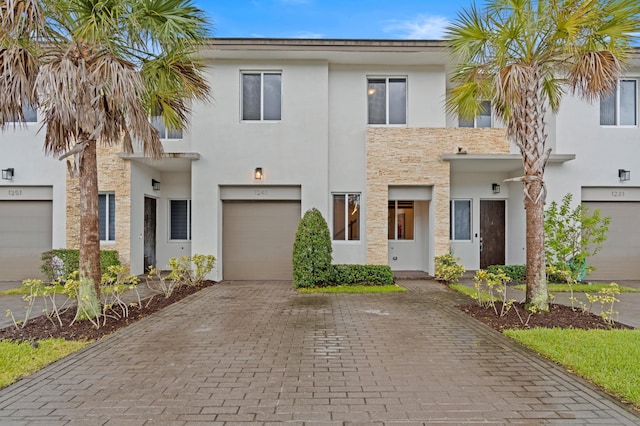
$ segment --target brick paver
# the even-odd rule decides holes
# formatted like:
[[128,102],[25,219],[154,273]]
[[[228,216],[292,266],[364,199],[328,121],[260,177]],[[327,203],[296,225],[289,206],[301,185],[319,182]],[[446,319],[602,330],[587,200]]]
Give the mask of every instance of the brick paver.
[[433,281],[403,281],[411,291],[405,294],[335,295],[297,295],[289,282],[225,282],[204,290],[85,349],[0,392],[0,424],[92,425],[281,424],[327,425],[348,424],[586,424],[640,424],[640,418],[599,391],[460,312],[454,305],[463,298]]

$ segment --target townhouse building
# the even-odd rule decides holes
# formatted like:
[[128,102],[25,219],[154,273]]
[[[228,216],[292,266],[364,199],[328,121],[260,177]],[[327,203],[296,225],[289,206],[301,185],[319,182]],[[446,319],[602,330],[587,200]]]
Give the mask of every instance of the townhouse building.
[[[334,263],[389,264],[393,270],[418,270],[434,274],[434,257],[451,251],[469,271],[493,264],[523,264],[525,260],[525,227],[522,184],[504,180],[523,175],[520,155],[493,114],[489,101],[475,120],[463,120],[446,112],[444,105],[450,85],[451,64],[444,41],[391,40],[214,39],[202,48],[212,92],[211,101],[194,104],[190,126],[183,133],[166,129],[161,119],[150,118],[163,137],[165,153],[161,160],[151,160],[140,154],[125,154],[116,149],[99,148],[99,175],[102,248],[115,248],[134,274],[142,274],[148,266],[164,267],[170,257],[199,253],[215,255],[217,261],[212,280],[291,279],[291,248],[299,219],[308,208],[318,208],[327,220],[332,237]],[[636,52],[614,94],[591,104],[567,94],[558,115],[548,117],[548,145],[553,151],[546,170],[547,200],[560,200],[566,193],[612,217],[608,242],[591,263],[598,268],[592,279],[640,279],[640,229],[634,222],[640,215],[640,130],[638,126],[638,79],[640,75],[640,52]],[[65,163],[43,155],[43,133],[35,115],[30,115],[29,122],[0,134],[0,168],[6,173],[0,184],[0,279],[18,280],[38,275],[39,253],[50,248],[77,248],[79,231],[77,182],[67,176]]]

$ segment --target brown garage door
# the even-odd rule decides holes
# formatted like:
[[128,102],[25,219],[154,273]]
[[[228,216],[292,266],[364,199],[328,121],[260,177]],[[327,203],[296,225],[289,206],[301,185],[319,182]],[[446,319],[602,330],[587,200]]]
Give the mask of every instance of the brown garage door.
[[52,201],[0,201],[0,281],[8,281],[21,280],[29,278],[39,278],[43,275],[40,270],[41,258],[41,253],[52,248]]
[[589,264],[598,268],[586,279],[599,280],[640,280],[640,228],[637,223],[640,216],[640,202],[598,202],[590,201],[583,204],[592,211],[598,207],[604,216],[611,216],[611,221],[607,238],[602,249],[596,256],[588,259]]
[[234,201],[225,201],[223,205],[223,249],[222,254],[223,278],[227,280],[292,280],[292,249],[296,231],[301,215],[300,201],[264,201],[256,202]]

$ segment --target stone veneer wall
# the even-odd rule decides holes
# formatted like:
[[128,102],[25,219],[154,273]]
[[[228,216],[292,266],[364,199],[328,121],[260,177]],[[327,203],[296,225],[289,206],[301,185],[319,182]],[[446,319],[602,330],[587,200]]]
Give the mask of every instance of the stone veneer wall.
[[431,202],[435,212],[435,229],[430,229],[435,235],[435,246],[434,251],[436,256],[449,253],[449,210],[450,188],[450,163],[441,159],[442,154],[452,154],[457,152],[458,147],[464,147],[468,154],[488,154],[509,153],[509,143],[504,129],[440,128],[402,128],[372,127],[367,129],[366,154],[367,183],[366,192],[367,219],[366,223],[367,241],[367,264],[388,264],[388,258],[388,186],[393,185],[410,185],[433,186],[433,193]]
[[[122,160],[117,156],[120,149],[118,145],[107,147],[99,145],[97,149],[98,175],[99,192],[114,192],[116,204],[115,218],[115,242],[101,243],[101,249],[117,250],[122,263],[128,266],[130,262],[130,226],[131,204],[131,165],[129,161]],[[79,178],[72,179],[67,173],[67,206],[66,219],[67,235],[66,248],[79,248],[80,217],[79,184]]]

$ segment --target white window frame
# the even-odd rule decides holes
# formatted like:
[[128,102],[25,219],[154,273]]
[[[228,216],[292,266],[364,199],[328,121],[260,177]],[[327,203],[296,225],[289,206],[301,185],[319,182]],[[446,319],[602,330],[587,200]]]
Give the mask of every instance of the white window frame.
[[[602,124],[602,118],[600,115],[600,126],[605,127],[631,128],[638,126],[638,90],[639,78],[619,78],[616,84],[615,93],[613,93],[615,105],[615,124]],[[620,124],[620,95],[621,85],[620,83],[626,81],[633,81],[635,84],[635,95],[634,99],[635,103],[634,107],[635,109],[634,119],[635,123],[633,124]],[[600,103],[600,109],[602,104],[602,97]]]
[[[332,241],[348,243],[360,243],[362,239],[362,224],[363,224],[361,211],[362,205],[362,194],[359,192],[337,192],[332,194],[331,201],[332,205],[331,209],[332,215],[332,222],[331,231]],[[345,217],[343,218],[345,226],[344,238],[340,239],[335,239],[335,197],[343,197],[345,205]],[[349,197],[356,196],[358,199],[357,210],[358,208],[358,238],[354,239],[350,238],[349,231]]]
[[[377,76],[371,75],[366,77],[367,97],[373,95],[369,91],[369,84],[371,80],[385,80],[385,98],[386,102],[385,107],[385,123],[370,123],[369,106],[368,107],[369,102],[367,98],[367,126],[389,126],[406,127],[408,120],[408,95],[409,91],[408,82],[408,76]],[[391,124],[389,123],[390,109],[389,85],[390,80],[398,80],[400,79],[404,80],[405,86],[405,100],[404,123],[395,123]]]
[[[472,242],[473,220],[473,200],[468,198],[460,198],[458,199],[450,199],[450,241],[455,242]],[[468,201],[469,207],[469,215],[468,219],[469,223],[469,239],[456,239],[455,230],[455,201]]]
[[[283,109],[283,74],[282,70],[242,70],[240,74],[240,120],[244,123],[277,123],[282,121]],[[260,77],[260,119],[244,119],[244,75],[254,75],[259,73]],[[268,74],[280,75],[280,104],[279,119],[264,119],[265,113],[264,76]]]
[[[394,202],[394,210],[395,214],[394,221],[394,238],[392,239],[388,238],[388,241],[399,242],[414,242],[416,238],[416,204],[414,200],[399,199],[401,200],[387,200],[390,202]],[[413,232],[413,239],[398,239],[398,227],[399,203],[405,203],[411,201],[413,210],[413,222],[412,226]],[[406,222],[405,225],[406,228]]]
[[[99,239],[103,243],[115,243],[115,234],[117,234],[117,230],[115,226],[116,218],[116,212],[114,206],[114,215],[113,219],[114,231],[114,235],[110,235],[109,231],[112,224],[109,212],[110,212],[110,204],[116,202],[115,196],[115,192],[99,192],[99,196],[105,196],[105,212],[104,216],[106,221],[105,226],[105,239]],[[100,207],[98,213],[100,217]],[[100,230],[100,223],[99,225],[99,232]]]
[[[192,240],[192,226],[191,222],[192,202],[190,198],[173,198],[169,199],[168,226],[169,224],[168,238],[170,242],[183,242]],[[172,239],[172,201],[187,201],[187,210],[186,214],[187,220],[187,239]]]
[[[174,137],[170,135],[171,132],[166,125],[162,116],[163,115],[152,115],[150,118],[151,122],[155,129],[159,132],[161,140],[182,140],[184,131],[181,129],[176,129],[172,132],[179,132],[179,136]],[[153,121],[158,121],[157,126]],[[164,129],[160,132],[160,128]]]
[[486,100],[481,103],[489,103],[489,114],[488,116],[490,121],[489,126],[478,126],[478,118],[483,115],[481,114],[476,115],[473,119],[473,126],[465,126],[461,125],[461,121],[472,121],[470,120],[464,120],[460,117],[458,117],[458,127],[463,128],[493,128],[494,124],[493,108],[492,107],[491,101]]

